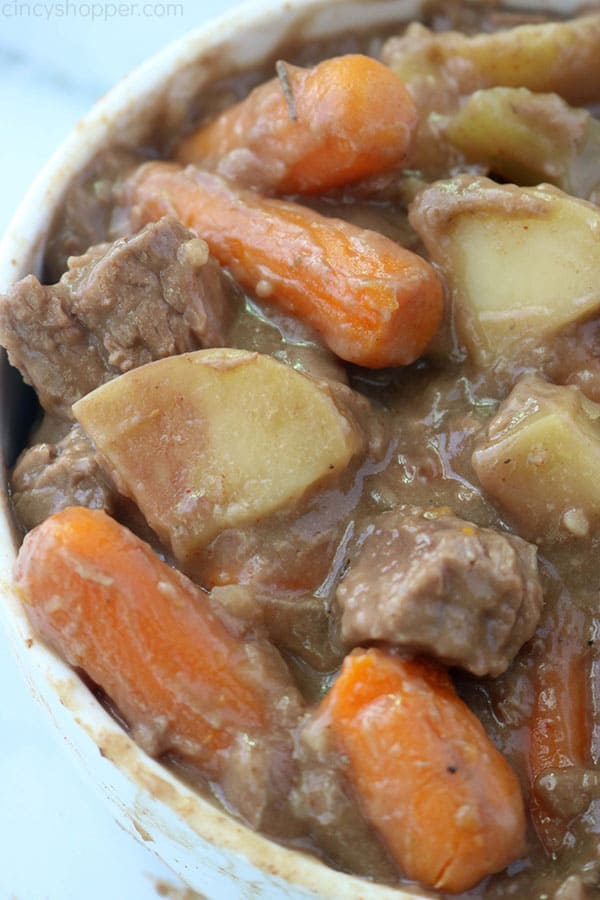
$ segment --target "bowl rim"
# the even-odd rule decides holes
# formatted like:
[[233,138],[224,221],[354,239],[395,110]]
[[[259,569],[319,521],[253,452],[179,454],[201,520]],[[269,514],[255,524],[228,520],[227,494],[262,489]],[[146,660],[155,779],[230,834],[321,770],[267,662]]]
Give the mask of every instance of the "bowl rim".
[[[15,659],[34,697],[42,703],[90,777],[110,797],[114,817],[132,836],[154,844],[150,849],[193,889],[205,889],[205,865],[216,867],[224,879],[251,883],[266,893],[278,889],[279,895],[301,900],[320,897],[337,900],[417,900],[427,894],[379,884],[332,869],[316,857],[279,844],[240,823],[194,791],[163,766],[146,755],[120,727],[67,664],[39,640],[30,627],[21,598],[11,581],[16,549],[4,468],[0,530],[0,589],[3,601],[3,622]],[[116,84],[79,122],[42,169],[19,206],[0,243],[0,292],[29,272],[40,272],[46,234],[53,214],[70,180],[104,147],[109,145],[121,116],[138,117],[140,97],[149,98],[169,76],[221,45],[225,46],[249,31],[273,36],[277,23],[287,31],[292,20],[299,21],[311,13],[314,34],[338,31],[340,5],[353,20],[360,21],[368,7],[369,21],[404,21],[416,15],[420,0],[251,0],[200,26],[160,51]],[[205,856],[199,868],[194,866],[193,855],[201,848]],[[173,847],[187,859],[183,870]],[[7,365],[5,353],[0,381],[5,378]],[[2,428],[6,427],[5,411],[0,409]],[[192,841],[191,855],[184,850]]]

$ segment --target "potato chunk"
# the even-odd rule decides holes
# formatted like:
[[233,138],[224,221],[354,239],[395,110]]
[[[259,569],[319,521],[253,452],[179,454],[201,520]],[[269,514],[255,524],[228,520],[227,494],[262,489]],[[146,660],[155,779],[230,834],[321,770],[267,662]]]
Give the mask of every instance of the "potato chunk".
[[484,489],[499,507],[517,526],[521,535],[537,542],[568,536],[585,537],[592,526],[600,523],[600,405],[588,400],[577,387],[552,385],[535,376],[525,376],[515,387],[490,423],[485,440],[473,455],[473,466]]
[[534,185],[543,181],[552,183],[569,193],[587,199],[600,181],[600,161],[597,154],[600,144],[600,124],[587,110],[570,107],[557,94],[536,94],[525,88],[496,87],[475,92],[448,122],[445,133],[450,142],[462,152],[468,161],[486,166],[491,171],[509,181],[522,185]]
[[529,189],[497,184],[485,178],[466,175],[434,184],[419,194],[412,206],[409,217],[432,258],[440,267],[450,287],[458,336],[472,358],[480,365],[490,367],[508,360],[528,361],[562,329],[597,311],[600,306],[600,210],[593,204],[573,198],[549,184]]
[[140,367],[93,391],[74,405],[73,412],[100,452],[120,490],[135,501],[154,530],[183,564],[222,530],[252,523],[298,501],[311,489],[341,473],[364,446],[364,436],[349,413],[339,409],[327,386],[268,357],[245,351],[218,348],[180,355]]
[[434,32],[417,23],[409,26],[403,34],[388,41],[383,52],[383,60],[410,86],[415,79],[426,76],[432,81],[445,82],[454,87],[457,94],[463,96],[481,88],[496,86],[523,86],[538,92],[557,92],[571,103],[586,103],[600,100],[600,15],[593,14],[567,21],[523,25],[515,28],[470,36],[457,32]]
[[429,180],[442,177],[462,162],[460,152],[446,137],[444,125],[446,117],[458,110],[461,99],[477,90],[499,86],[524,87],[537,92],[555,92],[571,103],[582,104],[600,101],[600,14],[565,21],[526,25],[499,31],[469,35],[453,31],[435,32],[418,23],[411,24],[402,34],[387,41],[383,48],[382,59],[405,83],[420,112],[420,125],[406,166],[422,171]]

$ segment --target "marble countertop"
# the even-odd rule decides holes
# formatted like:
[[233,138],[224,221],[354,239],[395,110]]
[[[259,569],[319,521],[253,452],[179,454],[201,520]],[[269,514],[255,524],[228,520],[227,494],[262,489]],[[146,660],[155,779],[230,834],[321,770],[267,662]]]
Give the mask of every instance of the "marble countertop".
[[[68,749],[30,696],[12,658],[6,638],[0,626],[0,900],[152,900],[165,894],[172,900],[188,900],[190,894],[154,856],[117,827],[96,788],[81,776]],[[184,0],[180,3],[43,3],[9,0],[0,3],[0,111],[3,139],[0,143],[0,233],[5,229],[20,200],[39,169],[93,102],[126,72],[170,41],[236,4],[235,0]]]

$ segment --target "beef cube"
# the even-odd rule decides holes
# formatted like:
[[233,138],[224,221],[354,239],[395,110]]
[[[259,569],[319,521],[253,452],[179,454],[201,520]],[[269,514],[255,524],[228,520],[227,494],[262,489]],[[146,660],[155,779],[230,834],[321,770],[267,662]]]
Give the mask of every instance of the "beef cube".
[[537,552],[535,547],[518,537],[474,525],[451,515],[429,516],[420,512],[408,515],[393,511],[379,517],[373,531],[366,539],[337,591],[337,600],[340,605],[342,642],[348,647],[373,642],[384,642],[416,654],[426,654],[448,664],[462,667],[476,675],[499,675],[506,669],[523,644],[532,637],[539,619],[543,597],[537,569]]
[[[297,772],[294,785],[290,793],[290,808],[297,820],[303,823],[311,836],[316,840],[325,852],[327,859],[337,867],[384,882],[397,882],[398,873],[381,840],[365,819],[347,775],[347,758],[339,750],[332,738],[331,729],[325,719],[315,709],[306,716],[296,732],[296,749],[295,758]],[[357,858],[356,847],[360,847],[360,859]]]
[[93,447],[79,426],[73,426],[64,438],[57,443],[41,443],[25,450],[21,455],[13,471],[11,481],[14,508],[18,519],[26,531],[39,524],[52,514],[70,506],[85,506],[92,509],[104,509],[109,515],[113,512],[116,490],[99,467]]
[[69,259],[69,269],[56,285],[44,286],[33,276],[27,276],[0,299],[0,341],[7,349],[11,363],[20,370],[25,380],[35,388],[44,409],[65,419],[72,419],[71,404],[93,389],[121,373],[156,359],[206,347],[224,345],[232,310],[233,286],[209,254],[205,242],[174,220],[165,217],[131,237],[91,247],[86,254]]

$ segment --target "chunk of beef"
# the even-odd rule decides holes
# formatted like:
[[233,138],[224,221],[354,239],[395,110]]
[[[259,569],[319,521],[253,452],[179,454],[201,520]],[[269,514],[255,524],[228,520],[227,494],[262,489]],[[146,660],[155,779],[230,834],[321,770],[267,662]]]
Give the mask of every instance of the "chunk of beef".
[[115,502],[116,490],[99,467],[93,447],[79,426],[73,426],[64,438],[57,443],[41,443],[25,450],[16,463],[11,480],[14,509],[19,520],[26,531],[33,528],[49,516],[69,506],[79,505],[94,509],[103,509],[109,514],[113,513]]
[[90,391],[119,374],[156,359],[209,346],[223,346],[231,313],[233,287],[208,253],[206,243],[175,221],[165,218],[129,238],[93,247],[84,255],[70,259],[70,268],[56,285],[44,286],[33,276],[26,277],[0,299],[0,342],[7,348],[11,362],[36,390],[43,408],[70,420],[72,403]]
[[297,725],[297,720],[289,725],[290,716],[283,712],[288,721],[288,730],[285,734],[283,727],[273,734],[267,734],[249,739],[247,734],[240,734],[228,750],[225,759],[219,794],[222,800],[254,830],[259,830],[278,838],[291,838],[301,836],[305,830],[300,822],[290,812],[289,798],[295,774],[291,729]]
[[[218,751],[221,771],[218,784],[210,785],[225,806],[240,817],[252,828],[280,838],[300,837],[305,829],[291,813],[289,799],[291,789],[296,777],[296,763],[294,757],[294,735],[305,714],[305,702],[280,654],[267,639],[267,632],[251,595],[240,586],[232,585],[212,592],[209,602],[212,610],[228,631],[244,643],[249,676],[263,690],[266,685],[281,684],[281,695],[274,709],[271,727],[251,736],[245,732],[239,732],[232,743]],[[199,771],[187,766],[187,774],[196,782]],[[236,665],[245,665],[243,654]],[[157,756],[156,747],[149,750]],[[139,733],[133,736],[139,743]]]
[[238,618],[248,620],[263,627],[270,641],[280,650],[285,650],[307,663],[319,672],[328,672],[338,667],[343,655],[336,643],[332,617],[325,599],[309,594],[295,594],[260,592],[245,584],[228,584],[214,587],[211,592],[211,597]]
[[543,806],[559,819],[568,821],[585,812],[590,803],[600,798],[600,771],[577,764],[546,770],[537,778],[534,787],[534,793]]
[[461,666],[476,675],[498,675],[506,669],[523,644],[532,637],[541,612],[542,592],[537,570],[536,548],[518,537],[479,527],[451,515],[429,517],[425,514],[400,515],[394,511],[380,517],[337,590],[337,599],[342,611],[341,625],[342,641],[348,646],[382,641],[416,653],[428,654],[450,665]]
[[[324,850],[327,860],[337,867],[383,882],[397,881],[398,872],[377,835],[363,817],[345,772],[347,760],[332,743],[330,730],[323,718],[310,713],[297,733],[295,758],[297,767],[296,781],[290,795],[290,806],[293,813]],[[359,858],[355,851],[360,846]]]

